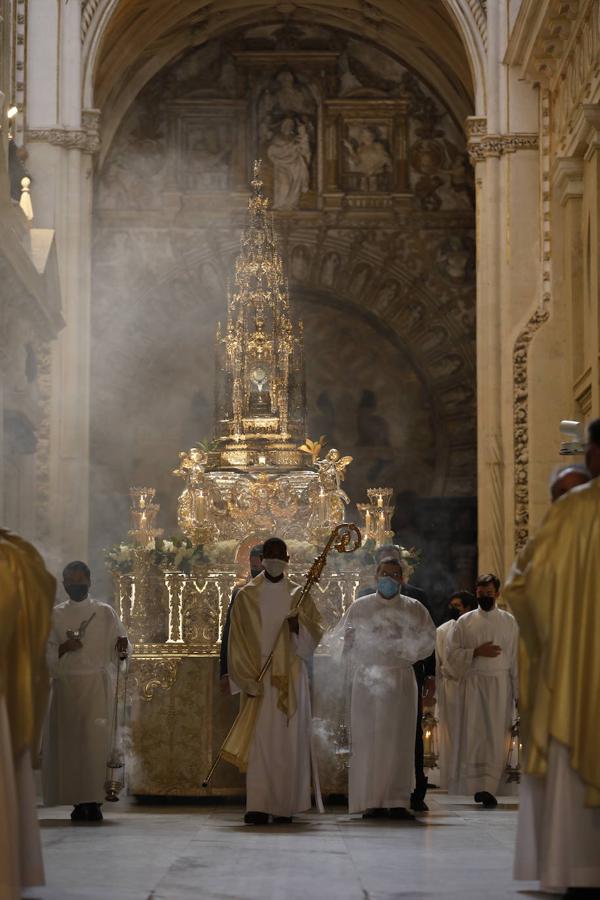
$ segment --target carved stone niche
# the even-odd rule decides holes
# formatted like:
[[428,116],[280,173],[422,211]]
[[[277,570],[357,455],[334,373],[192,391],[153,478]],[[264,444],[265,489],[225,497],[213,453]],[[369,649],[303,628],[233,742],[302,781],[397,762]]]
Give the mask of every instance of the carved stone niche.
[[353,99],[329,100],[324,103],[325,154],[324,165],[325,176],[324,197],[326,207],[337,208],[344,205],[361,209],[390,206],[409,196],[407,148],[408,138],[408,98],[378,99]]
[[336,92],[338,79],[337,74],[339,51],[265,51],[245,50],[239,49],[232,52],[238,68],[245,73],[246,88],[252,110],[252,154],[263,161],[262,171],[266,194],[272,198],[274,210],[287,212],[299,209],[315,209],[318,205],[322,152],[321,118],[322,98]]
[[171,164],[170,185],[176,191],[200,195],[238,191],[246,191],[247,179],[246,150],[246,135],[247,105],[245,100],[225,99],[201,99],[187,98],[171,102],[169,135]]

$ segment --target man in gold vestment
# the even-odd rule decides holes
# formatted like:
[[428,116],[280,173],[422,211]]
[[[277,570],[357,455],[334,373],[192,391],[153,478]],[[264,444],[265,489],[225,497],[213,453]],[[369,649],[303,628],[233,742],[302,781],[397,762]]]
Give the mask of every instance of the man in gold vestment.
[[520,710],[526,758],[521,797],[514,877],[520,880],[539,879],[542,889],[600,895],[600,618],[600,419],[590,424],[587,462],[593,481],[577,487],[553,503],[540,529],[515,561],[503,595],[519,623],[525,664],[521,666]]
[[45,647],[55,593],[55,580],[47,571],[41,557],[32,545],[0,528],[0,897],[4,900],[21,898],[21,887],[44,884],[44,875],[31,764],[37,756],[40,733],[47,702],[49,684],[45,660]]
[[[258,825],[267,824],[271,815],[276,823],[290,823],[293,815],[311,807],[311,713],[307,663],[322,635],[321,619],[309,595],[299,609],[295,609],[300,589],[290,581],[285,573],[289,559],[285,543],[279,538],[270,538],[263,546],[263,572],[239,591],[232,608],[228,658],[228,671],[233,692],[243,692],[245,703],[257,705],[248,747],[246,788],[247,798],[246,824]],[[257,681],[260,671],[274,647],[272,664],[262,681]],[[224,757],[243,769],[246,762],[225,753]],[[318,783],[314,788],[319,803]]]

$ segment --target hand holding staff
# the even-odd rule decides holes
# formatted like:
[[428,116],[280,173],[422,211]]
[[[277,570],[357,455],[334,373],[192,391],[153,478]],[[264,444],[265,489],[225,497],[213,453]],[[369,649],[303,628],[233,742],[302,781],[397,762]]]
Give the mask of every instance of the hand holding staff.
[[[361,535],[357,526],[353,523],[344,523],[335,527],[321,553],[315,559],[310,569],[294,610],[299,609],[311,588],[321,577],[329,552],[333,549],[340,553],[353,552],[361,545]],[[246,702],[238,714],[219,751],[202,785],[206,789],[219,762],[222,757],[236,755],[228,753],[227,748],[238,746],[242,733],[247,734],[249,729],[253,729],[260,702],[260,696],[246,698]],[[256,682],[261,683],[272,664],[274,652],[273,648],[262,667],[258,675]],[[289,627],[286,623],[291,620],[285,620],[282,627]],[[274,646],[275,647],[279,638],[279,634]]]

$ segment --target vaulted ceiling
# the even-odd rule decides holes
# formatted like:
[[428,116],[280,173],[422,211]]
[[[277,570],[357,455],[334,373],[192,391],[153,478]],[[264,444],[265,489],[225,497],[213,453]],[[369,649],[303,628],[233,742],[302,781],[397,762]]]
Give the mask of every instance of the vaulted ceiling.
[[[308,0],[276,3],[270,0],[109,0],[88,0],[83,12],[84,61],[88,96],[83,104],[102,109],[105,147],[109,143],[127,108],[150,78],[185,50],[247,25],[280,21],[330,26],[370,41],[390,51],[421,75],[438,94],[460,123],[476,109],[473,68],[458,30],[454,8],[460,12],[483,11],[479,0]],[[483,29],[485,20],[471,16],[473,29]]]

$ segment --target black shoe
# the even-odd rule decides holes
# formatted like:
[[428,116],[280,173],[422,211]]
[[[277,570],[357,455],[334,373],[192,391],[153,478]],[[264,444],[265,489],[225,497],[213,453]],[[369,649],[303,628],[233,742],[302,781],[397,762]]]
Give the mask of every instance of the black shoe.
[[290,824],[294,821],[292,816],[287,817],[283,816],[273,816],[273,824]]
[[411,798],[410,809],[416,812],[425,812],[429,811],[429,807],[422,798]]
[[373,808],[368,810],[362,814],[362,819],[374,819],[389,818],[389,810],[385,808]]
[[263,812],[254,811],[250,811],[245,813],[244,820],[244,824],[255,825],[264,825],[268,824],[269,818],[268,814]]
[[101,804],[95,803],[86,804],[87,821],[94,822],[99,822],[103,821],[103,815],[101,809]]
[[88,821],[87,804],[76,804],[73,809],[71,813],[70,817],[73,822],[77,822]]
[[490,793],[486,791],[482,791],[475,793],[474,798],[475,802],[483,804],[484,808],[488,808],[489,809],[497,807],[498,804],[496,798]]
[[404,807],[400,807],[396,808],[391,808],[389,811],[389,817],[394,820],[415,821],[415,817]]
[[563,896],[566,898],[580,898],[590,900],[596,900],[600,895],[600,887],[569,887]]

